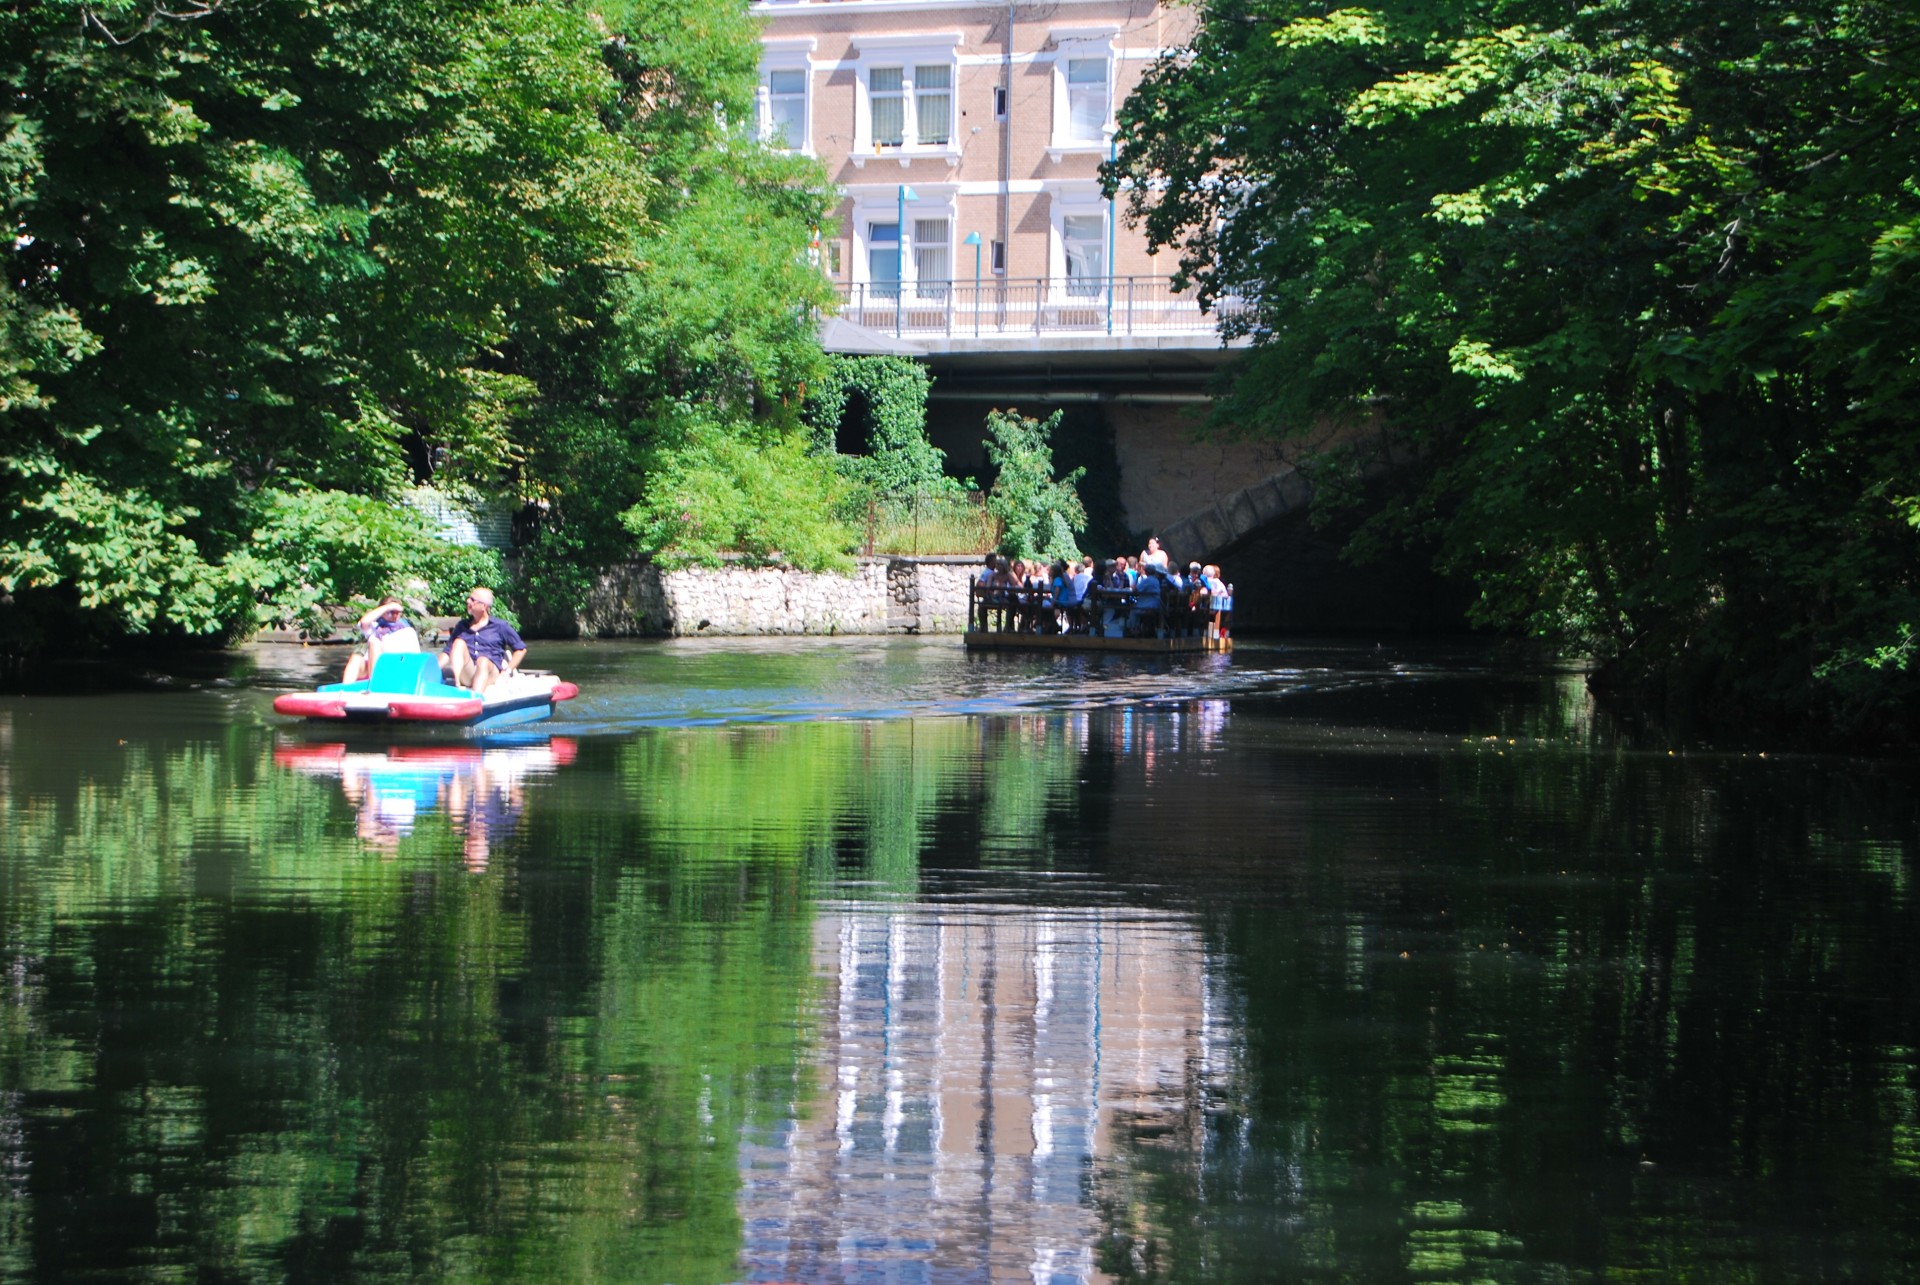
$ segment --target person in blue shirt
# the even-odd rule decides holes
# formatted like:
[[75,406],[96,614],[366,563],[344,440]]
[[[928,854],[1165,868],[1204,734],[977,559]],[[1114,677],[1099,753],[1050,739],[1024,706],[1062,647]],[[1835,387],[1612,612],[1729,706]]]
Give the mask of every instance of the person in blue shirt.
[[404,616],[404,607],[399,597],[388,595],[361,617],[355,626],[367,644],[365,648],[354,653],[347,662],[342,679],[343,683],[356,683],[370,675],[374,660],[382,654],[404,652],[418,652],[421,648],[419,637],[414,627]]
[[447,649],[441,660],[442,667],[449,671],[455,684],[468,688],[477,695],[484,693],[499,677],[511,675],[517,670],[526,653],[526,645],[513,627],[492,616],[494,593],[485,587],[475,587],[466,600],[468,617],[456,623],[449,634]]

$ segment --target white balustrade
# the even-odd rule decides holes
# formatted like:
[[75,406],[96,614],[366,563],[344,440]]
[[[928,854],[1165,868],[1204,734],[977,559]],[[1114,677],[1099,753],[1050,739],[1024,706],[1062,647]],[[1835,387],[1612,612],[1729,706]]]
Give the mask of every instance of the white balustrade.
[[1204,313],[1191,289],[1175,292],[1168,277],[996,279],[976,284],[970,280],[857,283],[840,285],[841,316],[864,327],[901,336],[1001,339],[1025,336],[1067,335],[1124,337],[1173,334],[1214,335],[1221,318],[1241,308],[1239,300],[1219,300]]

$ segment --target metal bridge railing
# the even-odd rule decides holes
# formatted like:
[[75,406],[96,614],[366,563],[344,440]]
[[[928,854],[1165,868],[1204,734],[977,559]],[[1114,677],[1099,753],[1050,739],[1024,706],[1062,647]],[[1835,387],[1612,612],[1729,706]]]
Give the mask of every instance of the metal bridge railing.
[[1167,277],[1066,278],[996,279],[989,281],[926,281],[841,284],[842,317],[871,329],[901,336],[944,336],[957,339],[1059,334],[1128,336],[1174,334],[1214,335],[1221,317],[1238,309],[1238,300],[1216,300],[1211,310],[1203,313],[1191,288],[1176,293]]

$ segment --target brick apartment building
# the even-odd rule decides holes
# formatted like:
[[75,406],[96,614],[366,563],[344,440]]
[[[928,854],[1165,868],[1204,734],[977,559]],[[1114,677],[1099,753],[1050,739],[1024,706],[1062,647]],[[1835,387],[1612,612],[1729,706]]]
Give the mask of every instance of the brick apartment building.
[[765,137],[821,159],[843,195],[832,226],[821,229],[820,260],[848,303],[848,316],[876,329],[967,338],[1075,329],[1111,334],[1211,327],[1190,304],[1173,300],[1141,237],[1126,228],[1101,192],[1097,170],[1110,151],[1116,109],[1152,61],[1191,31],[1192,12],[1146,1],[1060,0],[1044,5],[996,5],[967,0],[765,0],[752,8],[765,21],[759,111]]

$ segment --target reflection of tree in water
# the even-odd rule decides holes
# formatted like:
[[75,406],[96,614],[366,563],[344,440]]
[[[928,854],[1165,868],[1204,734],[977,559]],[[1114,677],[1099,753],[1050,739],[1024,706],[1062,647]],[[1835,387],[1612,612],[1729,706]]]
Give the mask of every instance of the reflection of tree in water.
[[1238,1034],[1229,1076],[1209,1083],[1181,1121],[1139,1120],[1092,1180],[1104,1224],[1102,1270],[1146,1280],[1454,1279],[1683,1271],[1882,1276],[1920,1250],[1911,1184],[1917,1175],[1914,986],[1905,880],[1910,841],[1884,833],[1888,785],[1868,783],[1816,804],[1794,786],[1808,777],[1730,756],[1686,765],[1521,749],[1503,740],[1429,761],[1428,784],[1447,806],[1385,853],[1366,809],[1318,811],[1263,892],[1215,903],[1209,931]]
[[509,791],[473,776],[472,808],[518,806],[514,865],[478,880],[462,872],[446,782],[397,847],[370,850],[340,818],[341,785],[272,766],[268,746],[131,746],[82,775],[27,760],[10,765],[18,792],[0,798],[5,962],[17,979],[0,1033],[0,1171],[28,1174],[19,1205],[0,1224],[0,1276],[142,1278],[208,1267],[237,1277],[413,1276],[728,1281],[739,1243],[737,1142],[793,1100],[809,954],[808,914],[791,866],[744,857],[721,878],[604,801],[615,794],[611,749]]

